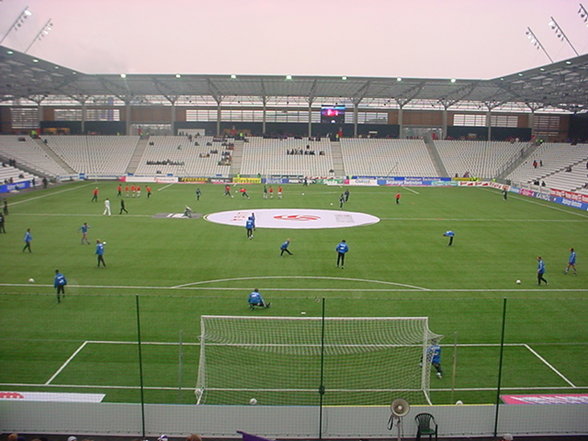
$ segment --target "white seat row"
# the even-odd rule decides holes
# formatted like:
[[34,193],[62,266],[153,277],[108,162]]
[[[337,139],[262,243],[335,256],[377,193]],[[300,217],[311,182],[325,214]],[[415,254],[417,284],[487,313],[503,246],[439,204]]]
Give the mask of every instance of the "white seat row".
[[51,149],[73,169],[77,172],[92,175],[124,175],[139,140],[139,136],[42,136],[47,142],[47,146]]
[[358,139],[344,138],[340,140],[345,173],[349,176],[435,176],[437,173],[426,146],[422,140],[404,139]]
[[[44,174],[52,176],[61,176],[69,174],[59,164],[44,151],[42,147],[37,144],[37,141],[27,136],[4,135],[0,135],[0,153],[8,159],[15,159],[18,167],[19,162],[29,168],[39,171],[40,174]],[[19,141],[19,139],[24,139],[24,141]]]
[[494,178],[498,173],[500,169],[517,156],[526,145],[526,143],[496,142],[480,141],[447,141],[439,140],[434,142],[438,152],[449,176],[463,176],[467,171],[471,177],[490,178]]
[[[564,171],[564,169],[583,160],[583,164],[572,167],[572,170],[577,169],[586,171],[586,167],[585,162],[588,161],[588,144],[584,144],[572,145],[568,143],[544,143],[531,154],[527,160],[506,177],[515,183],[530,183],[537,180],[545,180],[546,184],[561,182],[568,182],[572,176],[575,183],[566,184],[566,186],[581,187],[586,183],[586,176],[575,175]],[[543,165],[533,166],[534,161]],[[557,172],[557,176],[553,174]]]
[[[294,175],[317,176],[328,176],[334,168],[330,142],[327,138],[320,141],[310,141],[306,138],[298,139],[291,138],[285,139],[267,139],[259,137],[250,137],[247,143],[243,143],[243,153],[240,173],[246,175]],[[302,154],[287,154],[293,150]],[[314,154],[303,154],[312,151]]]
[[[171,174],[176,176],[211,177],[229,177],[230,165],[218,165],[223,158],[222,153],[228,150],[219,142],[213,142],[213,137],[196,137],[190,142],[186,136],[151,136],[135,173],[137,175],[164,175]],[[147,162],[167,162],[171,164],[147,164]],[[219,153],[209,153],[216,149]],[[206,145],[211,142],[212,146]],[[195,145],[196,141],[200,145]]]
[[35,179],[40,182],[41,180],[39,177],[14,167],[9,166],[0,167],[0,184],[3,184],[11,179],[15,182],[25,181],[28,180]]

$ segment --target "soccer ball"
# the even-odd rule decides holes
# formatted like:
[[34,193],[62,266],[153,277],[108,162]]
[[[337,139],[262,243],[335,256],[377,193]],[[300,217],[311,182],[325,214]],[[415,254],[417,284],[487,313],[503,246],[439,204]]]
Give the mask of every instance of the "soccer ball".
[[335,204],[331,203],[329,204],[332,206]]
[[521,284],[521,280],[516,280],[516,284]]
[[457,401],[456,401],[455,405],[463,405],[463,401],[459,400]]
[[306,195],[304,194],[306,193],[301,193],[302,196]]
[[108,243],[105,241],[102,243],[105,245]]
[[249,401],[250,406],[251,405],[255,405],[257,404],[257,400],[255,398],[251,398]]
[[30,283],[34,283],[35,282],[34,278],[29,278],[28,282]]

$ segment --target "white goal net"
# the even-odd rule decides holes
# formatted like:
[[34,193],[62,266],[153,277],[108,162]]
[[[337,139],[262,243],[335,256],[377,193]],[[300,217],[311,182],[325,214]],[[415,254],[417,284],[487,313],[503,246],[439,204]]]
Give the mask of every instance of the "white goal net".
[[428,317],[409,317],[331,318],[211,316],[201,316],[200,354],[196,394],[198,404],[247,404],[253,398],[258,404],[279,405],[315,405],[319,403],[319,387],[324,386],[323,405],[386,405],[396,398],[403,398],[414,404],[429,404],[430,362],[420,362],[427,359],[427,347],[442,336],[433,333],[428,329]]

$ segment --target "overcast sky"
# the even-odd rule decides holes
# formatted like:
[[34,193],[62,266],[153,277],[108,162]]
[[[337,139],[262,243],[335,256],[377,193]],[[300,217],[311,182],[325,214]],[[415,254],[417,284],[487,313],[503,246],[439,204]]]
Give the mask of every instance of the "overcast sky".
[[[27,53],[87,73],[284,74],[443,78],[493,78],[547,64],[549,60],[543,52],[536,50],[525,36],[525,29],[530,26],[555,62],[576,56],[568,44],[558,40],[548,24],[552,15],[580,54],[588,53],[588,30],[578,14],[580,2],[573,0],[0,0],[0,39],[6,37],[2,45],[24,52],[49,19],[54,28],[45,38],[34,43]],[[11,25],[27,5],[33,14],[19,29],[8,32]]]

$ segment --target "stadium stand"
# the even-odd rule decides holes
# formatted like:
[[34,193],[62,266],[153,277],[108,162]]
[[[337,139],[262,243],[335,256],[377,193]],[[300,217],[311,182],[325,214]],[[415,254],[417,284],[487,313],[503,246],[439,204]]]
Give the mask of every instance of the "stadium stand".
[[8,135],[2,135],[0,138],[0,154],[8,159],[15,159],[17,164],[21,164],[27,168],[36,171],[40,174],[55,177],[69,174],[66,170],[54,161],[38,144],[36,140],[27,137]]
[[11,182],[17,183],[17,182],[35,179],[40,183],[41,179],[39,177],[14,167],[8,166],[0,167],[0,184]]
[[[266,139],[258,137],[252,137],[244,144],[241,170],[241,174],[248,175],[294,175],[317,176],[329,176],[334,168],[330,142],[325,137],[319,141],[311,141],[306,138],[296,139],[292,138],[282,139]],[[307,154],[312,151],[315,154]]]
[[171,174],[175,176],[212,177],[228,177],[230,168],[230,158],[231,150],[227,149],[228,145],[223,146],[223,142],[214,141],[212,137],[199,137],[190,142],[188,138],[183,136],[151,136],[136,170],[135,175],[164,175]]
[[436,176],[435,168],[425,144],[422,140],[402,139],[397,140],[383,139],[357,139],[345,138],[340,141],[342,151],[345,173],[349,176]]
[[449,175],[462,177],[468,172],[471,177],[492,178],[496,176],[500,168],[504,166],[507,162],[519,154],[525,143],[474,141],[439,141],[434,141],[437,149]]
[[106,175],[119,176],[125,173],[139,138],[138,136],[44,136],[47,146],[52,150],[72,168],[78,173],[85,173],[89,175]]
[[[530,184],[545,181],[546,186],[566,190],[570,190],[580,188],[586,184],[588,171],[585,164],[588,159],[588,144],[582,144],[572,145],[568,143],[544,143],[538,147],[528,159],[506,177],[514,183],[519,183]],[[571,168],[572,172],[566,172],[567,167]],[[536,161],[537,167],[532,166],[534,161]]]

